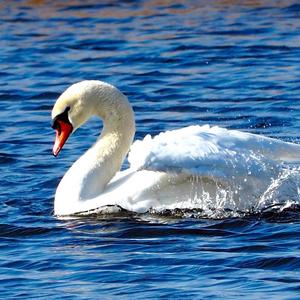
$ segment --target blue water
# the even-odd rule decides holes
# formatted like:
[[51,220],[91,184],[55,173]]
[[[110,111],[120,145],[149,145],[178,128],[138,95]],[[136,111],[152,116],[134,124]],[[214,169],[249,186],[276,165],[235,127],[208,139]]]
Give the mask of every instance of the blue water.
[[228,214],[214,219],[192,213],[131,215],[124,214],[61,220],[52,215],[54,193],[59,180],[75,159],[92,144],[99,132],[100,124],[95,118],[78,131],[69,141],[57,159],[50,154],[55,134],[50,126],[50,111],[57,97],[70,84],[85,79],[97,79],[113,83],[128,96],[135,110],[137,122],[136,138],[192,124],[212,124],[260,134],[300,143],[300,4],[295,1],[125,1],[4,1],[0,3],[0,164],[1,176],[0,199],[0,298],[5,299],[159,299],[300,299],[300,211],[297,205],[282,210],[235,216]]

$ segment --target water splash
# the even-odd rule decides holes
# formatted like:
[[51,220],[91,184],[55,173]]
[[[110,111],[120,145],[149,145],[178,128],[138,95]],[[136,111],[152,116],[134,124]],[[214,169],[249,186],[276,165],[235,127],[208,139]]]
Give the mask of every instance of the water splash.
[[[213,178],[192,176],[190,180],[192,187],[189,193],[189,198],[183,202],[179,197],[167,205],[150,208],[148,212],[141,214],[128,211],[117,205],[112,205],[101,207],[97,209],[76,214],[76,216],[94,217],[117,216],[121,217],[126,216],[134,216],[151,215],[163,217],[190,218],[203,218],[220,219],[240,217],[260,215],[262,214],[285,213],[290,210],[297,211],[300,204],[300,170],[299,166],[282,166],[276,178],[270,178],[270,183],[262,190],[255,187],[259,179],[250,176],[241,180],[235,180],[232,178],[226,185]],[[252,189],[253,195],[252,199],[246,192],[246,190]],[[242,196],[245,191],[245,197]]]
[[264,210],[270,207],[280,206],[287,207],[296,204],[300,204],[300,167],[294,167],[290,168],[286,168],[282,170],[277,178],[273,179],[270,185],[263,194],[260,198],[255,209],[259,211],[260,210]]

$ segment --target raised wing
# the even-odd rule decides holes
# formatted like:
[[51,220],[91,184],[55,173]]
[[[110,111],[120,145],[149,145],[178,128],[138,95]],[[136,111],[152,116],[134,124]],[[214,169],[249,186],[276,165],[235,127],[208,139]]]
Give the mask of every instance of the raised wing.
[[192,126],[176,130],[161,133],[153,138],[148,134],[143,141],[137,141],[133,144],[128,158],[132,168],[166,172],[184,173],[207,176],[225,177],[253,175],[269,168],[274,168],[279,164],[283,162],[300,162],[300,145],[289,143],[274,139],[243,132],[205,125],[206,126]]

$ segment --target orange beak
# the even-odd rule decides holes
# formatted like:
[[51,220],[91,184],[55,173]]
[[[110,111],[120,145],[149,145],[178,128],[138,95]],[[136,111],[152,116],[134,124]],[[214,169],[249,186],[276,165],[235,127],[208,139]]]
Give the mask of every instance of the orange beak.
[[55,122],[55,126],[54,128],[56,131],[56,137],[55,142],[53,148],[53,154],[55,157],[57,156],[70,135],[72,133],[73,127],[70,123],[65,122],[62,120],[58,120],[58,118]]

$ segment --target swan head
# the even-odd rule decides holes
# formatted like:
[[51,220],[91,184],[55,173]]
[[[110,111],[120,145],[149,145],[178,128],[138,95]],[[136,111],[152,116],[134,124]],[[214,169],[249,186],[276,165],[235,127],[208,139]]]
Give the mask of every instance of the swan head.
[[105,82],[94,80],[87,80],[73,84],[62,93],[57,100],[52,110],[52,128],[56,130],[56,137],[53,152],[54,156],[57,156],[70,135],[93,115],[99,115],[104,121],[109,119],[111,123],[117,123],[119,118],[120,112],[124,112],[123,104],[127,104],[130,108],[129,110],[132,111],[127,99],[117,88]]
[[107,84],[103,82],[90,80],[92,81],[83,81],[72,85],[61,94],[57,100],[52,110],[52,128],[56,130],[56,137],[53,149],[54,156],[57,156],[70,135],[86,121],[93,113],[95,101],[94,100],[98,93],[99,89]]

